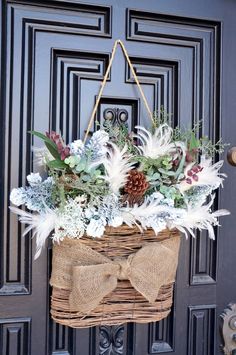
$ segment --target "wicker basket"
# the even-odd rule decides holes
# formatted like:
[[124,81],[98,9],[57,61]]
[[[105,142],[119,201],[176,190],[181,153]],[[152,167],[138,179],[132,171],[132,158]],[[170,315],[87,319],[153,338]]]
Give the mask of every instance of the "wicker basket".
[[[154,303],[150,303],[137,291],[132,286],[128,280],[119,280],[116,289],[104,298],[98,307],[86,315],[70,310],[69,301],[69,290],[61,289],[53,286],[51,302],[51,314],[53,319],[58,323],[75,328],[79,328],[90,327],[100,325],[113,325],[130,322],[145,323],[158,321],[166,317],[170,312],[172,303],[173,283],[163,285],[160,290],[157,298]],[[138,229],[125,226],[117,228],[106,228],[106,234],[100,239],[93,239],[86,237],[79,240],[67,239],[62,242],[59,247],[68,247],[76,248],[77,243],[82,243],[111,259],[119,257],[126,257],[140,249],[143,244],[161,241],[170,238],[175,238],[180,239],[179,232],[166,230],[159,233],[158,237],[154,234],[153,230],[149,229],[142,235]],[[52,273],[56,273],[55,268]],[[178,253],[178,249],[174,252]]]

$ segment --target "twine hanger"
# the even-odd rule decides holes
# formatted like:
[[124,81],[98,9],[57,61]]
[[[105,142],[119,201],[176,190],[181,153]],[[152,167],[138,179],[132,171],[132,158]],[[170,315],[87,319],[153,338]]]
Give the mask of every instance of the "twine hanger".
[[119,40],[116,40],[113,46],[111,57],[101,85],[101,87],[98,94],[88,125],[84,138],[84,143],[85,143],[87,139],[96,114],[101,97],[112,65],[117,48],[119,44],[121,48],[128,63],[133,76],[135,81],[137,85],[144,103],[151,120],[152,122],[153,120],[153,115],[151,110],[147,102],[147,100],[140,84],[138,78],[136,74],[133,66],[130,59],[127,51],[122,41],[118,39]]

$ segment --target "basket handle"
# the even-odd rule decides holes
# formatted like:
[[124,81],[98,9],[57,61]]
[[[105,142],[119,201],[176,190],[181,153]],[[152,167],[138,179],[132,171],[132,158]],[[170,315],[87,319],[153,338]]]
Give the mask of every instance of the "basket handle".
[[122,41],[120,40],[116,40],[113,47],[111,57],[106,71],[103,80],[101,84],[101,88],[100,89],[92,112],[88,125],[84,138],[84,144],[86,141],[89,133],[99,104],[102,95],[111,67],[115,54],[118,44],[121,46],[123,52],[126,59],[128,63],[134,78],[139,90],[144,103],[151,120],[152,122],[153,120],[153,115],[148,105],[147,100],[140,84],[136,74],[133,66],[130,60],[129,56],[125,47]]

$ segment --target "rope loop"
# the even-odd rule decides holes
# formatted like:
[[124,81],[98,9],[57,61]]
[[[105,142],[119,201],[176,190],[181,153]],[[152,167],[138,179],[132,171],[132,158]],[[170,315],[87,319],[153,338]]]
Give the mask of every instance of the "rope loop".
[[132,74],[137,85],[144,103],[151,120],[152,122],[153,120],[153,115],[151,110],[148,104],[146,97],[140,84],[138,78],[136,74],[133,66],[130,59],[127,51],[123,43],[119,38],[118,40],[116,40],[113,46],[112,51],[111,57],[102,82],[101,81],[101,86],[91,115],[85,135],[84,139],[84,143],[85,143],[87,139],[96,114],[101,97],[112,65],[117,48],[119,44],[121,48],[126,59],[128,63]]

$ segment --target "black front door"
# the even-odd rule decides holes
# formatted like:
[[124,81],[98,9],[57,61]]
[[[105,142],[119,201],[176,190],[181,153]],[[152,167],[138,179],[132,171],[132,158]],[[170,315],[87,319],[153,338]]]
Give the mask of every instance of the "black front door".
[[[51,251],[49,247],[37,261],[33,261],[34,241],[27,237],[21,238],[22,229],[15,216],[10,214],[8,208],[8,196],[11,188],[24,184],[28,173],[35,167],[32,158],[32,143],[27,131],[31,129],[45,131],[51,128],[62,132],[67,142],[75,139],[84,133],[109,59],[114,41],[119,38],[124,41],[150,106],[154,112],[162,107],[173,116],[175,125],[190,126],[202,119],[204,133],[216,141],[222,136],[224,141],[236,145],[235,95],[236,73],[235,69],[236,57],[236,2],[228,0],[169,1],[151,0],[92,0],[87,4],[75,0],[65,1],[2,0],[1,27],[1,132],[0,148],[1,159],[0,182],[1,212],[0,227],[1,232],[0,307],[0,354],[5,355],[42,355],[47,354],[100,355],[119,354],[129,355],[166,354],[189,355],[209,355],[220,354],[219,316],[230,301],[236,303],[235,246],[236,169],[226,163],[225,170],[229,177],[217,199],[217,205],[232,210],[232,215],[222,220],[222,226],[217,232],[216,242],[212,241],[204,234],[182,242],[172,314],[160,323],[145,325],[131,324],[125,326],[78,330],[69,329],[50,321],[49,289],[48,285]],[[128,66],[120,50],[115,58],[113,67],[99,107],[98,120],[107,108],[127,109],[130,124],[148,124],[148,118]],[[33,146],[39,146],[40,142],[36,139]]]

